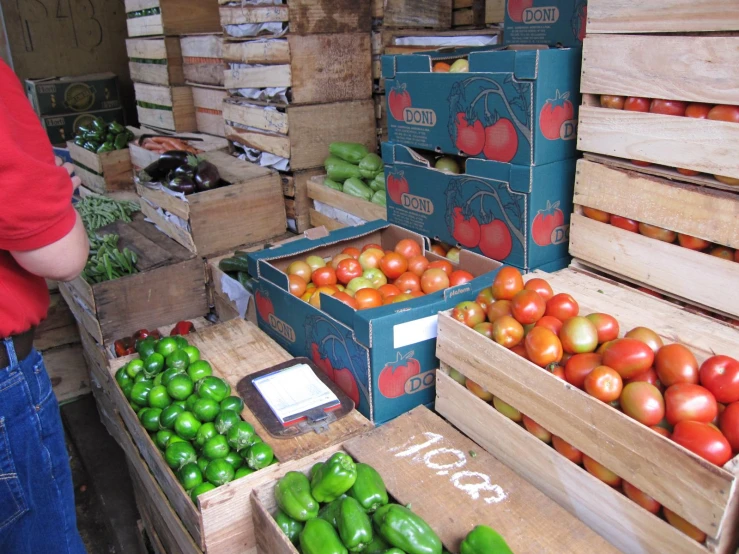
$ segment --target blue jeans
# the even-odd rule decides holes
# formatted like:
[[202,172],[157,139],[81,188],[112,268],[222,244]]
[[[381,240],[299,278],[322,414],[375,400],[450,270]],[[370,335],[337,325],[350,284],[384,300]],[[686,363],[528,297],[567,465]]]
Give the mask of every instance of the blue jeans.
[[74,495],[70,466],[58,404],[41,356],[35,349],[22,361],[18,360],[12,342],[0,339],[0,348],[6,348],[11,365],[0,369],[0,552],[11,554],[38,554],[45,553],[84,554],[85,550],[76,526]]

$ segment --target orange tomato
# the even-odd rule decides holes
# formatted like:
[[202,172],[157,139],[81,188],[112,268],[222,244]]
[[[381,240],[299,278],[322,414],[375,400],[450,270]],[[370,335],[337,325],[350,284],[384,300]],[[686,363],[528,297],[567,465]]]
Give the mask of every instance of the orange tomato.
[[541,298],[546,302],[553,296],[553,291],[551,287],[547,281],[543,279],[539,278],[534,278],[527,281],[524,287],[525,290],[532,290],[538,293]]
[[444,62],[438,62],[433,65],[433,72],[449,72],[450,68],[450,65]]
[[393,284],[403,293],[409,293],[421,290],[421,282],[419,277],[413,273],[409,272],[405,272],[396,279]]
[[453,273],[454,269],[450,261],[444,260],[437,260],[430,263],[429,264],[427,269],[442,269],[449,277]]
[[685,519],[663,506],[663,512],[668,523],[693,539],[702,544],[706,539],[706,534],[702,531],[685,520]]
[[347,247],[342,250],[342,254],[346,254],[350,256],[355,259],[358,259],[360,254],[361,253],[359,249],[355,247]]
[[613,472],[601,464],[584,454],[583,455],[583,464],[586,470],[597,478],[614,488],[621,485],[622,479]]
[[324,286],[318,286],[313,293],[309,301],[310,304],[319,309],[321,308],[320,303],[320,294],[322,293],[329,296],[334,296],[337,292],[336,287]]
[[426,295],[427,294],[422,291],[415,291],[410,293],[411,297],[416,298],[421,297]]
[[379,268],[381,260],[385,255],[384,251],[375,248],[371,248],[363,251],[360,255],[358,260],[361,266],[364,270],[371,269]]
[[723,246],[716,246],[709,251],[710,255],[728,260],[730,261],[734,259],[734,251],[730,248]]
[[524,289],[516,294],[511,300],[511,311],[513,316],[521,323],[525,325],[535,323],[543,316],[546,309],[546,302],[538,293],[532,290],[528,290]]
[[301,296],[301,300],[306,301],[304,302],[309,302],[313,293],[315,289],[315,287],[312,289],[307,289],[307,291],[302,295]]
[[533,435],[542,441],[548,444],[552,441],[552,434],[542,426],[532,419],[525,415],[523,415],[523,423],[525,428]]
[[558,337],[550,330],[544,327],[535,327],[525,336],[525,344],[528,357],[532,362],[541,367],[545,367],[550,364],[561,361],[563,353],[562,345]]
[[508,266],[504,266],[497,273],[492,286],[493,298],[497,300],[511,300],[515,294],[523,290],[524,286],[522,276],[518,269]]
[[431,251],[441,256],[446,256],[447,252],[447,249],[443,246],[440,244],[436,243],[431,246]]
[[330,261],[329,266],[336,270],[341,262],[346,259],[353,259],[352,256],[348,255],[349,254],[340,253],[333,257],[334,258]]
[[606,403],[612,402],[620,397],[623,386],[623,382],[621,376],[616,371],[609,367],[601,365],[592,370],[586,377],[584,381],[584,387],[586,392],[590,395]]
[[493,401],[493,395],[487,391],[482,387],[476,383],[469,379],[467,379],[466,383],[466,387],[476,396],[487,402]]
[[319,268],[313,272],[312,279],[315,284],[319,287],[327,285],[335,285],[337,282],[337,275],[335,270],[331,267],[325,267]]
[[490,305],[487,312],[487,316],[489,321],[494,323],[497,319],[505,315],[512,316],[511,305],[511,300],[497,300]]
[[[335,299],[339,300],[344,303],[355,309],[359,309],[358,302],[351,296],[345,292],[338,292],[333,295]],[[364,290],[366,289],[361,289]]]
[[523,326],[515,319],[511,316],[505,315],[496,319],[492,324],[492,337],[495,342],[507,348],[512,348],[517,345],[523,340],[524,334]]
[[384,251],[384,250],[381,245],[380,245],[376,243],[371,243],[362,247],[361,252],[363,252],[371,248],[378,249],[382,251]]
[[380,261],[380,268],[387,277],[389,279],[396,279],[408,270],[408,259],[400,254],[392,252],[385,255]]
[[605,223],[609,223],[610,221],[611,214],[607,212],[593,208],[587,207],[582,207],[583,215],[591,219]]
[[413,240],[409,239],[403,239],[396,244],[394,251],[408,259],[412,258],[422,254],[421,247],[418,243]]
[[379,287],[377,290],[380,292],[384,299],[386,299],[396,295],[401,294],[401,292],[399,288],[393,284],[388,283]]
[[286,273],[289,275],[298,275],[302,278],[307,282],[311,281],[311,277],[312,271],[311,266],[304,261],[295,261],[290,263],[287,269]]
[[354,299],[358,305],[358,309],[361,310],[377,307],[382,305],[383,303],[382,295],[378,290],[370,288],[359,289],[355,294]]
[[648,511],[657,515],[662,505],[642,491],[626,481],[622,481],[622,488],[625,495],[634,502],[646,509]]
[[413,299],[414,298],[413,294],[420,291],[414,291],[414,293],[403,293],[388,298],[389,303],[398,303]]
[[575,448],[570,444],[558,437],[554,435],[552,437],[552,444],[556,451],[574,463],[580,465],[582,464],[583,456],[582,452]]
[[454,270],[449,277],[450,286],[455,286],[463,284],[469,282],[475,278],[470,272],[463,270]]
[[430,268],[425,271],[421,278],[421,289],[424,293],[428,294],[448,288],[450,284],[449,276],[442,268]]
[[429,260],[425,257],[421,255],[418,255],[408,260],[408,271],[413,273],[420,277],[427,268],[429,264]]
[[290,293],[295,296],[300,297],[305,294],[307,285],[304,279],[300,276],[296,274],[288,275],[289,281],[289,287]]
[[554,317],[550,316],[543,316],[537,321],[535,325],[547,328],[557,335],[558,335],[561,328],[562,328],[563,324],[560,320]]

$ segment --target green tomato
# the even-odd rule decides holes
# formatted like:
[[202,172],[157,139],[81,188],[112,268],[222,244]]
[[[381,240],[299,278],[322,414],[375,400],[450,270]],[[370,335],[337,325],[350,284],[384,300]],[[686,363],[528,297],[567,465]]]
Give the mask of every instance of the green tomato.
[[122,388],[126,385],[133,382],[133,377],[128,374],[127,371],[128,365],[122,367],[115,373],[115,379],[118,385]]
[[144,408],[139,414],[139,420],[145,429],[150,432],[155,432],[160,429],[159,420],[160,415],[162,410],[158,408]]
[[274,454],[272,448],[264,442],[258,443],[251,446],[245,459],[247,464],[251,469],[258,470],[266,467],[270,465],[274,458]]
[[184,408],[176,404],[171,404],[164,408],[160,416],[160,426],[164,429],[174,429],[175,422],[178,416],[184,412],[185,412]]
[[191,363],[187,369],[187,373],[194,382],[200,381],[199,380],[212,375],[212,370],[211,366],[207,361],[203,360],[198,360]]
[[235,475],[234,468],[227,462],[223,459],[215,459],[210,462],[207,467],[205,476],[207,480],[215,486],[219,486],[227,483],[233,480]]
[[173,433],[167,445],[168,446],[178,442],[185,442],[189,444],[190,444],[189,441],[186,441],[180,437]]
[[131,391],[131,402],[143,407],[148,405],[148,397],[150,392],[153,387],[153,383],[148,380],[143,380],[134,384]]
[[194,488],[191,492],[191,497],[193,501],[197,506],[198,503],[198,499],[197,501],[198,496],[204,493],[212,490],[216,488],[214,485],[208,482],[204,482]]
[[162,356],[162,357],[166,357],[173,352],[178,349],[177,343],[173,337],[166,337],[159,340],[156,346],[156,352]]
[[187,464],[196,462],[197,458],[194,447],[188,442],[184,441],[180,442],[176,442],[171,439],[165,451],[165,460],[169,467],[175,470],[178,470]]
[[173,376],[167,385],[167,391],[170,397],[176,400],[186,400],[191,394],[192,396],[194,386],[192,381],[186,374],[180,374]]
[[238,453],[234,451],[230,451],[223,459],[229,463],[235,470],[239,468],[244,465],[245,461]]
[[191,345],[189,345],[182,348],[182,349],[187,355],[189,359],[189,363],[191,364],[200,360],[200,352],[198,348]]
[[144,360],[144,366],[143,371],[148,377],[152,377],[159,373],[163,371],[164,367],[164,357],[157,353],[153,353]]
[[130,378],[135,378],[144,368],[144,362],[140,359],[134,359],[129,362],[125,367],[125,371]]
[[180,482],[182,484],[186,491],[190,491],[199,485],[203,483],[203,476],[201,471],[197,464],[192,462],[185,465],[179,470],[177,475]]
[[135,383],[134,383],[132,379],[130,382],[124,384],[121,388],[123,393],[126,398],[126,399],[130,401],[131,397],[131,392]]
[[193,393],[185,400],[185,404],[187,411],[194,411],[195,404],[200,398],[196,395],[198,394]]
[[236,470],[234,479],[238,479],[240,478],[251,474],[255,472],[253,470],[247,466],[242,466],[237,469]]
[[203,452],[204,456],[211,460],[223,458],[227,455],[230,450],[226,438],[222,435],[216,435],[206,441],[203,447]]
[[253,438],[255,434],[255,431],[252,425],[244,421],[238,421],[230,427],[227,433],[227,440],[230,447],[239,452],[249,447],[254,443]]
[[209,462],[209,460],[202,456],[197,459],[197,464],[202,473],[204,473],[206,469]]
[[181,350],[189,346],[188,342],[184,337],[180,335],[177,335],[173,337],[177,346],[177,348]]
[[139,372],[134,379],[134,383],[138,383],[143,381],[147,381],[153,383],[152,379],[143,371]]
[[177,400],[179,401],[173,401],[172,405],[176,405],[180,407],[184,410],[188,410],[187,409],[185,401]]
[[166,357],[165,362],[167,368],[175,368],[180,370],[185,371],[189,365],[189,357],[184,351],[180,350],[176,350],[170,354]]
[[148,337],[142,341],[137,342],[136,346],[136,350],[142,360],[146,359],[149,356],[156,351],[156,340],[150,337]]
[[238,413],[242,412],[244,408],[244,402],[240,397],[236,396],[229,396],[222,401],[221,400],[220,407],[221,410],[232,410]]
[[160,385],[154,385],[149,393],[148,401],[150,407],[162,410],[170,405],[172,401],[165,386]]
[[195,439],[195,443],[198,447],[202,449],[205,445],[208,440],[218,435],[214,424],[210,422],[202,424],[198,430]]
[[176,368],[169,368],[160,374],[162,378],[161,379],[161,385],[167,386],[173,377],[179,374],[184,374],[184,371]]
[[198,382],[197,391],[198,395],[202,398],[209,398],[219,403],[231,394],[231,386],[225,381],[217,377],[210,376],[204,378]]
[[211,399],[205,398],[198,398],[193,407],[193,412],[198,419],[202,422],[212,422],[217,416],[220,410],[218,403]]
[[186,440],[193,440],[196,436],[201,424],[193,413],[186,411],[177,416],[174,425],[174,430],[177,435]]
[[156,433],[155,438],[155,442],[158,447],[163,451],[165,450],[174,434],[171,430],[167,429],[161,429]]
[[242,421],[240,416],[237,412],[230,410],[222,410],[217,416],[215,420],[215,424],[217,431],[221,434],[226,434],[233,425],[241,421]]

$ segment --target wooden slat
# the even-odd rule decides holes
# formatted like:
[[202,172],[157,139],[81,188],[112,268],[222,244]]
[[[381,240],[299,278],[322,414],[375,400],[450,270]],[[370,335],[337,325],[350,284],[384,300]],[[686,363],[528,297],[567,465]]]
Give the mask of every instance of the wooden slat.
[[181,53],[183,57],[191,57],[214,58],[223,59],[223,36],[220,32],[215,34],[190,35],[180,37]]
[[286,112],[273,109],[266,109],[262,106],[245,104],[232,102],[224,102],[223,109],[224,120],[255,128],[282,134],[287,135],[289,130],[288,121],[288,115]]
[[222,114],[204,113],[200,111],[196,111],[196,127],[198,131],[215,135],[225,137],[225,125]]
[[469,8],[454,10],[453,13],[452,25],[455,27],[460,26],[468,26],[476,24],[476,15],[473,9]]
[[137,106],[137,113],[141,124],[172,131],[176,130],[176,127],[174,115],[172,111],[157,109],[153,109]]
[[473,5],[475,0],[453,0],[453,9],[456,10],[466,8],[471,8]]
[[485,0],[485,24],[504,23],[505,15],[505,0]]
[[90,386],[87,368],[80,342],[57,347],[43,352],[43,356],[46,368],[52,384],[53,390],[59,402],[71,400],[79,396],[90,392]]
[[174,91],[174,87],[167,87],[151,85],[143,83],[133,83],[137,101],[150,103],[155,105],[173,107],[174,105],[173,97]]
[[[179,83],[170,79],[170,73],[168,65],[146,63],[131,61],[129,64],[129,70],[132,80],[137,83],[145,83],[159,85],[181,84],[185,81],[183,76],[180,77]],[[182,74],[181,67],[180,74]]]
[[295,180],[292,175],[280,174],[282,187],[284,196],[289,197],[295,197]]
[[308,185],[308,194],[309,198],[319,201],[356,216],[366,221],[373,221],[379,219],[387,219],[387,211],[385,207],[364,200],[327,187],[323,183],[325,176],[317,176],[309,180]]
[[450,28],[452,23],[452,0],[386,0],[384,8],[383,25],[394,27],[426,27],[444,29]]
[[126,20],[127,28],[129,37],[161,35],[164,33],[164,28],[162,22],[162,14],[157,14],[153,15],[133,18]]
[[[132,38],[126,39],[126,50],[129,58],[154,59],[160,60],[168,58],[167,37],[159,37],[157,38]],[[172,43],[177,42],[172,40]]]
[[139,11],[145,9],[152,8],[156,8],[160,7],[160,0],[124,0],[125,11],[128,13],[135,11]]
[[84,284],[87,285],[79,276],[75,281],[60,284],[59,290],[69,307],[75,318],[90,334],[97,341],[103,343],[103,334],[98,320],[96,315],[91,308],[77,292],[75,288],[76,281],[80,281]]
[[73,314],[59,291],[50,293],[50,303],[46,318],[42,321],[36,329],[34,335],[34,346],[37,350],[42,351],[72,343],[79,342],[79,335]]
[[291,150],[291,141],[287,136],[275,133],[251,131],[235,127],[228,124],[229,118],[225,114],[227,104],[224,104],[224,118],[226,122],[225,127],[226,138],[240,143],[255,149],[272,153],[285,158],[290,158]]
[[156,208],[144,201],[141,206],[142,213],[158,227],[163,230],[165,234],[192,252],[197,254],[197,249],[191,233],[186,229],[170,221],[164,216],[158,213]]
[[312,208],[309,210],[309,214],[311,227],[318,227],[323,226],[330,231],[346,227],[346,225],[323,214]]
[[268,65],[263,66],[244,68],[236,68],[224,71],[225,78],[224,82],[227,89],[249,88],[290,87],[292,83],[291,70],[290,65]]
[[160,189],[147,187],[141,184],[136,184],[136,191],[139,196],[157,206],[187,221],[190,215],[190,204],[186,201],[167,193]]
[[238,42],[228,41],[223,44],[223,58],[227,61],[239,63],[258,64],[290,64],[290,48],[288,40],[284,38],[278,39],[256,41],[252,40]]

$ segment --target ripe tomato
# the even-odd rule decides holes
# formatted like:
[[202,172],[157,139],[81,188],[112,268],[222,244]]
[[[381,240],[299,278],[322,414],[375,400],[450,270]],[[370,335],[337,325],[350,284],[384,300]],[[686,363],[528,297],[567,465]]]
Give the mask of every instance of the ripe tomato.
[[691,351],[681,344],[674,343],[661,347],[655,356],[654,365],[660,380],[667,388],[678,383],[692,383],[697,384],[699,381],[699,370],[697,361]]
[[428,259],[421,255],[418,255],[408,260],[408,271],[413,273],[420,277],[423,273],[428,267],[429,263]]
[[730,248],[723,246],[718,245],[712,248],[710,252],[709,251],[710,255],[725,259],[731,261],[734,259],[734,251]]
[[454,270],[453,266],[450,261],[444,260],[436,260],[428,264],[428,269],[442,269],[449,277]]
[[597,342],[602,343],[614,340],[619,337],[618,336],[620,328],[617,320],[613,317],[607,314],[601,313],[593,313],[586,316],[587,319],[595,326],[597,333]]
[[638,232],[638,228],[639,222],[634,220],[625,218],[614,214],[615,215],[611,215],[610,224],[612,225],[630,232]]
[[476,325],[485,321],[485,313],[479,305],[471,301],[465,301],[460,303],[453,309],[451,314],[452,318],[464,324],[469,327],[473,327]]
[[431,251],[441,256],[446,256],[448,248],[447,248],[441,244],[437,243],[436,243],[431,246]]
[[320,294],[331,296],[335,295],[337,291],[334,287],[328,286],[318,286],[313,292],[310,298],[309,303],[315,307],[319,309],[321,308],[320,303]]
[[335,285],[337,282],[337,276],[336,272],[333,268],[329,267],[322,267],[313,272],[312,279],[315,284],[319,287],[327,285]]
[[485,288],[479,292],[475,300],[487,313],[488,310],[494,301],[491,288]]
[[355,259],[355,260],[359,258],[361,252],[358,248],[354,247],[347,247],[342,250],[342,254],[346,254],[350,256]]
[[416,298],[427,295],[422,291],[415,291],[411,293],[410,292],[411,297]]
[[704,361],[700,368],[699,375],[700,383],[713,394],[717,401],[726,404],[728,404],[739,401],[739,361],[728,356],[720,355],[716,355],[709,358]]
[[707,113],[707,119],[739,123],[739,107],[731,105],[716,105]]
[[421,278],[421,289],[424,293],[428,294],[448,288],[450,285],[448,274],[442,269],[438,268],[430,268],[425,271]]
[[512,316],[511,305],[511,300],[497,300],[488,308],[487,315],[489,321],[493,322],[500,317],[507,315]]
[[666,409],[666,418],[669,424],[674,425],[682,421],[694,421],[706,423],[712,423],[718,414],[718,406],[715,398],[710,391],[699,385],[690,383],[678,383],[667,388],[664,397]]
[[659,380],[656,370],[652,367],[643,372],[638,374],[631,378],[625,380],[625,384],[636,382],[645,382],[650,384],[656,387],[660,392],[664,392],[664,387]]
[[698,103],[691,103],[686,107],[685,116],[688,117],[702,119],[706,119],[712,107],[712,106],[708,104]]
[[524,335],[524,330],[522,325],[510,315],[505,315],[496,319],[492,324],[492,337],[495,342],[507,348],[512,348],[522,342]]
[[584,389],[590,395],[606,403],[612,402],[620,397],[623,386],[622,378],[616,371],[606,366],[598,366],[586,376],[584,383]]
[[378,290],[371,288],[364,288],[359,290],[355,294],[354,299],[358,305],[358,309],[361,310],[382,306],[383,302],[382,295]]
[[607,212],[593,208],[587,207],[582,207],[583,214],[588,218],[605,223],[610,223],[611,214]]
[[687,106],[687,102],[680,101],[657,99],[653,99],[650,106],[650,112],[668,115],[684,116]]
[[523,423],[526,430],[536,437],[542,441],[547,444],[551,443],[552,439],[552,434],[547,430],[535,421],[527,416],[523,414]]
[[454,270],[449,277],[450,286],[457,286],[469,282],[475,278],[470,272],[463,270]]
[[565,352],[576,354],[592,352],[598,347],[598,332],[596,327],[587,317],[575,316],[565,320],[558,335],[562,343],[563,348]]
[[519,410],[501,400],[500,398],[494,397],[492,402],[495,409],[499,412],[513,421],[518,422],[522,422],[523,416]]
[[384,303],[387,304],[391,304],[403,302],[414,298],[413,294],[420,292],[421,291],[416,291],[413,293],[403,293],[390,297],[388,297]]
[[620,110],[624,109],[624,106],[626,98],[624,96],[606,95],[600,95],[600,103],[601,107],[612,109],[618,109]]
[[369,249],[377,249],[383,251],[384,251],[383,247],[379,244],[375,243],[371,243],[364,245],[361,250],[361,252],[364,252]]
[[638,340],[630,338],[622,338],[610,342],[603,352],[603,364],[614,369],[620,374],[623,379],[628,379],[647,370],[651,366],[654,361],[655,356],[653,351],[644,343]]
[[450,65],[444,62],[436,62],[433,66],[432,72],[449,72]]
[[704,250],[712,244],[709,241],[688,235],[684,234],[678,233],[678,242],[680,246],[693,250]]
[[301,297],[306,291],[307,284],[303,278],[296,274],[288,275],[289,283],[289,287],[290,293],[297,297]]
[[408,270],[408,259],[397,253],[392,252],[385,255],[380,261],[380,268],[389,279],[396,279]]
[[353,258],[349,258],[340,261],[336,269],[336,277],[338,281],[344,285],[348,284],[353,279],[357,277],[361,277],[364,272],[358,260]]
[[410,239],[401,239],[396,245],[394,251],[408,259],[418,256],[422,254],[421,246],[416,242]]
[[550,364],[546,369],[554,375],[560,379],[565,380],[565,372],[563,364],[561,360],[558,364]]
[[511,300],[515,294],[523,290],[524,286],[521,274],[518,269],[508,266],[504,266],[497,273],[492,286],[492,290],[493,298],[497,300]]
[[565,365],[565,380],[577,388],[583,389],[585,380],[588,374],[593,371],[596,367],[602,365],[602,355],[595,353],[587,353],[583,354],[577,354],[572,356]]
[[[345,292],[338,292],[333,295],[335,299],[339,300],[344,303],[355,309],[359,309],[359,305],[356,299],[351,296]],[[364,290],[371,290],[369,289],[361,289]]]
[[527,353],[529,360],[541,367],[545,367],[550,364],[561,361],[563,352],[562,345],[559,339],[553,332],[546,328],[542,327],[535,327],[525,336],[525,344]]
[[625,385],[621,394],[620,401],[621,408],[626,415],[647,426],[654,426],[660,423],[664,417],[665,413],[665,403],[662,395],[657,387],[647,382],[632,382]]
[[525,290],[532,290],[538,293],[541,297],[546,303],[553,295],[553,291],[551,287],[547,281],[543,279],[539,278],[534,278],[527,281],[524,287]]
[[375,248],[371,248],[363,251],[360,255],[358,260],[360,264],[364,270],[371,269],[378,269],[380,265],[382,259],[385,255],[384,251]]
[[671,434],[669,430],[664,427],[658,426],[651,426],[650,429],[667,438],[671,438]]
[[734,452],[739,452],[739,402],[734,402],[726,407],[720,417],[720,429],[730,444]]
[[293,275],[294,274],[300,276],[306,283],[311,281],[312,270],[310,265],[303,261],[294,261],[288,265],[286,273],[289,275]]
[[623,109],[629,111],[648,112],[651,104],[650,100],[648,98],[636,97],[628,97],[625,101]]
[[559,293],[550,298],[547,302],[545,314],[556,318],[563,322],[570,318],[578,315],[579,311],[579,306],[573,297],[565,293]]
[[341,253],[334,256],[332,260],[330,260],[329,266],[333,268],[335,270],[337,269],[340,262],[346,259],[353,259],[351,255],[345,254],[341,254]]
[[539,326],[547,328],[557,335],[559,335],[559,332],[562,327],[563,323],[559,320],[551,316],[543,316],[536,322],[536,326]]
[[661,504],[645,493],[632,485],[626,481],[622,481],[622,488],[626,496],[634,502],[653,514],[658,514],[661,507]]
[[552,444],[556,451],[574,463],[578,465],[582,464],[583,455],[582,452],[575,448],[573,446],[557,436],[553,434],[552,439]]
[[379,287],[377,290],[380,292],[384,299],[392,297],[401,293],[400,289],[396,286],[388,283]]
[[653,351],[656,354],[659,349],[663,347],[663,342],[660,336],[649,328],[643,327],[636,327],[625,334],[625,338],[631,338],[642,341],[649,346]]
[[327,265],[323,258],[315,255],[311,255],[306,258],[306,263],[310,266],[312,271],[320,267],[323,267]]
[[511,348],[509,349],[513,352],[523,358],[527,360],[529,359],[526,350],[525,346],[522,342]]
[[489,322],[484,321],[484,322],[476,324],[472,329],[492,340],[493,338],[493,324]]
[[614,488],[621,486],[621,478],[613,472],[601,464],[584,454],[583,455],[583,464],[586,470],[597,478]]
[[686,535],[699,543],[703,543],[706,539],[706,534],[702,531],[685,520],[685,519],[663,506],[663,512],[668,523]]
[[493,400],[493,395],[487,391],[482,387],[476,383],[469,379],[467,379],[465,385],[473,394],[486,402],[489,402]]
[[315,288],[311,289],[307,289],[305,293],[299,298],[305,302],[309,302],[312,295],[315,289]]
[[724,466],[731,458],[732,453],[730,444],[721,432],[714,426],[708,423],[697,422],[693,421],[681,421],[675,426],[671,437],[673,441],[693,452],[699,456],[718,466]]
[[676,240],[677,234],[673,231],[656,226],[645,223],[639,223],[639,231],[642,235],[665,242],[671,243]]
[[526,290],[524,289],[515,294],[511,300],[511,313],[520,323],[524,325],[536,323],[544,314],[546,307],[546,303],[538,293],[532,290]]
[[421,290],[421,282],[419,277],[413,273],[409,272],[405,272],[396,279],[393,284],[403,293],[409,293]]

